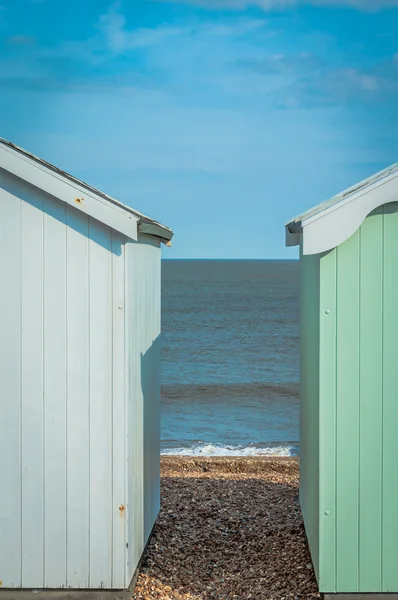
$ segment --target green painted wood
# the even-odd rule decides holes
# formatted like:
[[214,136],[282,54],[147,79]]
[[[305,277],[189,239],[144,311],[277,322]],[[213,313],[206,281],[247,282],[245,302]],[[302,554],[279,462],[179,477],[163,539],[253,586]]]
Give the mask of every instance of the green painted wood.
[[321,257],[320,272],[320,413],[320,492],[319,496],[320,506],[320,535],[319,558],[319,589],[323,592],[336,592],[336,549],[335,506],[336,488],[335,473],[336,451],[336,438],[335,434],[336,424],[336,294],[337,290],[336,263],[337,253],[335,249]]
[[318,577],[319,567],[319,371],[317,367],[319,363],[319,302],[320,298],[319,279],[320,258],[316,255],[310,256],[303,256],[301,251],[300,271],[301,287],[300,318],[301,341],[300,348],[300,464],[300,502],[308,540],[315,572]]
[[[320,321],[319,444],[319,589],[325,593],[398,593],[398,587],[398,470],[396,465],[398,452],[398,202],[378,209],[368,216],[356,234],[339,247],[320,257],[320,313],[313,316]],[[309,537],[310,544],[316,548],[318,544]]]
[[382,520],[382,591],[387,592],[398,592],[398,571],[397,567],[398,547],[398,471],[397,467],[398,449],[398,351],[398,210],[398,203],[392,203],[384,206],[384,270],[383,293],[383,425]]
[[337,325],[336,384],[337,388],[336,443],[336,584],[337,590],[343,589],[348,592],[358,591],[358,505],[359,483],[358,469],[359,451],[359,352],[358,341],[359,337],[360,257],[360,231],[358,231],[337,250]]
[[[358,339],[360,350],[360,435],[359,480],[360,484],[359,513],[359,591],[368,592],[381,592],[381,500],[382,478],[382,403],[383,395],[382,372],[382,325],[383,321],[382,310],[383,230],[383,209],[379,208],[366,218],[361,228],[361,261],[360,270],[361,284],[360,307],[360,334]],[[352,442],[347,440],[348,447]]]

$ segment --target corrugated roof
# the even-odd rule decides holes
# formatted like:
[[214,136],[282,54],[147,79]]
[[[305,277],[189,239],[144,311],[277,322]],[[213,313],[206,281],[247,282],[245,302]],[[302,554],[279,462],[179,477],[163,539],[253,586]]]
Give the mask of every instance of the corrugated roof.
[[124,204],[101,191],[80,180],[42,159],[19,147],[5,139],[0,138],[0,144],[5,147],[9,148],[25,157],[49,171],[66,180],[79,186],[88,192],[106,201],[110,204],[119,208],[126,212],[135,216],[138,220],[138,229],[144,233],[158,237],[168,243],[173,236],[172,230],[166,226],[146,216],[127,205]]
[[398,173],[398,162],[389,167],[353,186],[316,206],[302,213],[285,224],[288,229],[293,232],[299,228],[304,221],[309,221],[320,214],[344,204],[359,196],[373,186],[383,183],[383,180],[388,178]]

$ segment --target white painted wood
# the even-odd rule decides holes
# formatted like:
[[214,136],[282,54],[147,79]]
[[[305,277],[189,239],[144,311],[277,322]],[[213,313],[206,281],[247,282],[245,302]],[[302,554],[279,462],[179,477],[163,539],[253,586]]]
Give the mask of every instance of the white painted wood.
[[144,530],[145,541],[148,540],[160,507],[160,491],[159,487],[160,477],[160,351],[160,333],[161,327],[160,312],[160,262],[159,257],[160,247],[146,242],[143,244],[147,267],[146,287],[142,291],[143,297],[150,298],[151,302],[150,310],[146,312],[148,339],[148,347],[145,354],[141,354],[141,384],[143,392],[144,410]]
[[303,237],[303,253],[307,255],[325,252],[341,244],[354,234],[369,214],[375,209],[382,205],[396,201],[398,194],[398,170],[393,168],[383,177],[377,176],[365,184],[361,184],[350,193],[342,194],[333,199],[314,208],[286,225],[286,242],[288,246],[298,245],[301,235],[292,230],[299,228]]
[[112,584],[112,558],[111,554],[112,522],[112,437],[113,426],[112,421],[112,286],[111,237],[110,229],[91,219],[89,226],[90,248],[90,587],[109,588]]
[[67,350],[67,459],[66,463],[67,471],[67,574],[66,583],[69,588],[89,588],[89,564],[90,560],[89,527],[90,498],[89,493],[90,444],[89,409],[89,384],[90,380],[89,357],[89,262],[88,217],[69,207],[67,211]]
[[126,485],[125,475],[126,449],[126,426],[125,413],[126,391],[125,385],[126,381],[125,374],[126,369],[125,356],[125,238],[116,232],[112,230],[112,288],[113,292],[112,305],[113,316],[112,347],[113,355],[112,359],[113,431],[113,447],[112,466],[113,480],[112,509],[112,588],[123,588],[125,584],[126,518],[126,495],[125,491]]
[[131,578],[147,542],[159,510],[160,495],[159,484],[160,455],[159,440],[160,416],[160,260],[160,244],[145,235],[139,237],[139,243],[127,243],[128,287],[128,331],[127,335],[130,340],[128,413],[129,433],[129,517],[127,571],[126,585]]
[[20,346],[21,328],[20,324],[21,274],[20,201],[1,188],[2,181],[0,173],[0,278],[4,289],[0,296],[0,316],[1,332],[0,355],[0,393],[1,403],[0,434],[0,463],[1,481],[0,506],[0,579],[4,587],[17,587],[21,586],[21,451],[21,423]]
[[398,162],[362,181],[327,200],[307,210],[285,224],[293,232],[295,228],[295,225],[299,224],[303,221],[307,221],[316,216],[329,210],[338,207],[343,203],[347,203],[379,185],[398,175]]
[[117,204],[102,198],[73,178],[69,178],[56,170],[52,170],[42,163],[37,162],[28,156],[0,144],[0,167],[5,170],[58,199],[72,206],[78,210],[100,221],[132,239],[137,240],[137,224],[139,220],[133,213]]
[[21,315],[22,325],[21,370],[22,392],[22,555],[22,586],[27,587],[44,586],[44,541],[43,537],[44,527],[44,490],[43,467],[44,458],[43,429],[43,253],[43,221],[42,202],[32,194],[30,199],[32,203],[22,202],[21,207],[22,273],[22,302]]
[[333,210],[329,210],[323,215],[303,223],[303,248],[305,254],[315,254],[327,251],[339,245],[353,235],[368,215],[376,208],[380,206],[397,200],[398,196],[398,176],[386,181],[377,187],[365,191],[362,196]]
[[139,242],[129,241],[122,235],[70,206],[0,169],[0,266],[1,283],[8,292],[1,297],[0,384],[4,413],[0,423],[0,464],[5,488],[0,495],[0,580],[9,587],[48,588],[121,588],[128,585],[140,559],[159,509],[160,344],[160,243],[153,237],[141,234]]
[[143,428],[143,401],[141,384],[140,349],[146,341],[141,338],[145,320],[144,306],[140,292],[144,284],[145,269],[146,265],[137,258],[138,250],[138,244],[127,243],[128,274],[127,290],[128,304],[127,309],[129,318],[128,323],[129,328],[125,337],[130,340],[129,367],[128,408],[129,458],[129,482],[128,549],[126,576],[126,587],[133,575],[140,558],[142,551],[145,546],[143,525],[144,521],[143,491],[144,487],[143,456],[144,433]]
[[44,363],[44,482],[45,486],[44,505],[44,587],[55,588],[62,582],[66,583],[66,402],[66,274],[66,205],[49,198],[44,200]]

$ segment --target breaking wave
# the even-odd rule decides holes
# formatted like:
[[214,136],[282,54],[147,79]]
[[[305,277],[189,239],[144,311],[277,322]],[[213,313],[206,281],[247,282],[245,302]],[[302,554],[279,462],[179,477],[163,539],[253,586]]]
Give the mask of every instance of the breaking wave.
[[289,457],[298,455],[298,444],[294,443],[288,444],[281,444],[275,443],[271,444],[251,445],[227,445],[207,443],[198,443],[185,447],[171,447],[165,448],[161,451],[161,455],[184,456],[202,456],[207,457],[211,456],[226,457],[231,457],[235,456],[239,457],[252,456]]

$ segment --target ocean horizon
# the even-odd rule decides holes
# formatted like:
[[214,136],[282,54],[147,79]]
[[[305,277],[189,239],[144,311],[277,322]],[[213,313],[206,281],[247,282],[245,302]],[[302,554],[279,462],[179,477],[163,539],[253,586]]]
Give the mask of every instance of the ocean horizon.
[[298,396],[299,374],[299,329],[298,325],[299,297],[299,264],[297,260],[219,259],[168,259],[162,261],[162,405],[161,453],[165,455],[218,456],[292,456],[299,454],[299,407]]

